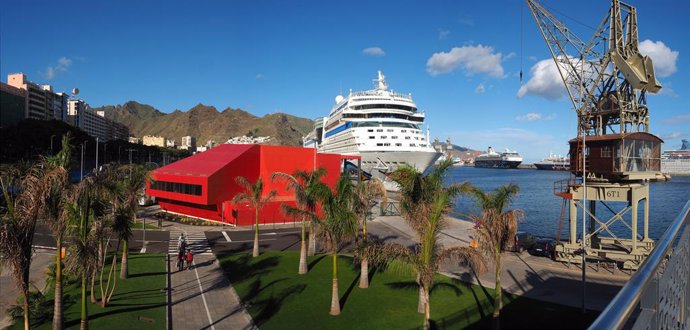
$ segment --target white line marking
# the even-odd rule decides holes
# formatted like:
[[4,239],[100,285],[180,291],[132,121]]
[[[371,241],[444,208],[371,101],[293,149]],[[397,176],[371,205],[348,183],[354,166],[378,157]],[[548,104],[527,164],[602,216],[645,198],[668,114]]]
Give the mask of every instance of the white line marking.
[[276,235],[278,234],[274,232],[271,232],[267,233],[260,233],[260,235]]
[[[237,243],[253,242],[253,240],[236,240],[234,241],[228,243]],[[271,241],[276,240],[278,239],[261,239],[260,242],[267,241]],[[227,243],[229,242],[220,242],[223,243]]]
[[199,277],[195,261],[192,261],[199,286],[202,298],[207,315],[210,327],[211,330],[215,330],[208,306],[205,297],[203,288],[201,283]]
[[228,235],[225,231],[222,231],[222,233],[225,238],[227,242],[232,242],[232,241]]

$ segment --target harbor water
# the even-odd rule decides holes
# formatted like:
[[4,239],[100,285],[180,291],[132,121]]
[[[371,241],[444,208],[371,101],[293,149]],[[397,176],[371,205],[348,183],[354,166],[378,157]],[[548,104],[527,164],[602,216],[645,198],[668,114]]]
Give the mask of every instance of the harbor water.
[[[504,184],[511,183],[517,184],[520,188],[520,192],[509,207],[524,210],[525,218],[519,225],[519,231],[525,231],[538,236],[554,238],[558,229],[562,202],[562,198],[553,195],[553,182],[570,177],[569,171],[547,171],[528,169],[491,169],[468,167],[454,167],[448,172],[447,182],[459,182],[468,181],[485,191],[490,191]],[[678,176],[667,182],[650,182],[650,213],[649,230],[651,238],[656,239],[660,237],[685,204],[690,198],[690,177]],[[478,213],[478,208],[474,199],[462,196],[456,200],[455,209],[461,218],[468,218],[464,215]],[[621,237],[630,237],[630,230],[620,223],[616,223],[611,229],[614,234]],[[611,218],[613,214],[602,205],[597,204],[597,216],[604,220]],[[568,238],[568,210],[566,206],[561,233],[561,239]],[[626,203],[607,203],[611,208],[618,212]],[[640,209],[638,229],[642,234],[642,211]],[[581,231],[581,221],[578,225],[578,236]],[[625,219],[629,222],[630,214]],[[579,220],[582,215],[579,211]]]

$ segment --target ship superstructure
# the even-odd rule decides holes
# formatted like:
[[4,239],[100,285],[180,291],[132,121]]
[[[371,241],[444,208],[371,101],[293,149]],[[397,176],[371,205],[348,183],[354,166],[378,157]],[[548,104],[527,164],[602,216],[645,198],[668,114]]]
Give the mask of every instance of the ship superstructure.
[[690,148],[687,140],[682,140],[682,145],[680,149],[674,150],[664,150],[661,156],[661,170],[663,173],[676,174],[690,174]]
[[303,139],[304,147],[316,147],[318,152],[351,155],[360,155],[362,159],[362,169],[384,179],[386,173],[391,172],[400,165],[406,163],[423,172],[441,156],[432,146],[429,140],[429,131],[422,128],[426,114],[418,109],[410,94],[405,95],[389,90],[382,71],[378,71],[378,77],[374,80],[375,88],[371,90],[355,92],[351,90],[347,96],[338,95],[328,117],[319,118],[315,120],[314,130]]
[[474,161],[474,166],[484,168],[501,168],[499,169],[517,168],[522,162],[523,158],[518,153],[507,148],[504,153],[497,152],[491,147],[489,147],[486,153],[484,153],[476,157]]
[[559,155],[550,154],[550,155],[539,162],[534,163],[535,167],[539,170],[551,170],[564,171],[568,171],[570,167],[570,158]]

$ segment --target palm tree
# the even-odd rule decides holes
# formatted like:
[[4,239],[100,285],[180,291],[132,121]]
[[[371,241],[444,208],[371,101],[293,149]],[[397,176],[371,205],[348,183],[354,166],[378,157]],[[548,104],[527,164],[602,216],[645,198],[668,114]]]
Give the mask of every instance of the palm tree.
[[[361,182],[353,197],[355,210],[357,214],[359,222],[362,227],[362,245],[366,247],[367,241],[367,217],[372,207],[376,204],[378,199],[382,198],[382,208],[387,204],[387,193],[383,182],[377,178],[373,178],[365,182]],[[368,288],[369,284],[368,269],[368,259],[364,256],[360,261],[360,277],[359,288]]]
[[88,329],[88,312],[86,299],[87,295],[87,278],[98,264],[97,247],[97,240],[92,231],[94,221],[99,207],[98,201],[95,197],[94,186],[94,177],[88,177],[73,187],[68,197],[69,201],[66,204],[66,210],[69,221],[73,239],[70,245],[70,254],[71,258],[68,259],[67,267],[74,272],[80,274],[81,282],[81,318],[80,329]]
[[357,232],[357,217],[354,211],[353,199],[354,189],[350,179],[346,176],[342,175],[336,184],[335,191],[325,190],[323,195],[320,197],[324,211],[324,215],[323,219],[319,220],[319,225],[327,239],[326,241],[333,258],[332,296],[331,300],[330,315],[336,316],[340,314],[340,306],[338,290],[337,261],[338,251],[345,240],[355,236]]
[[[56,242],[56,253],[54,293],[54,298],[53,329],[57,330],[62,329],[63,325],[62,286],[63,278],[62,261],[62,253],[63,241],[67,223],[65,215],[63,211],[64,201],[63,195],[69,186],[69,180],[68,175],[64,175],[50,182],[47,198],[48,196],[45,210],[45,216]],[[62,136],[62,148],[57,154],[46,159],[46,165],[53,168],[62,169],[68,174],[72,147],[70,143],[71,136],[70,132]]]
[[245,191],[240,193],[239,193],[232,199],[233,203],[248,202],[255,211],[255,232],[253,250],[253,257],[259,256],[259,211],[270,201],[275,197],[276,191],[272,190],[266,195],[263,194],[264,187],[261,176],[258,178],[255,184],[250,183],[246,177],[238,176],[235,181]]
[[[281,179],[287,181],[286,191],[293,190],[297,207],[292,207],[284,203],[282,209],[286,214],[300,217],[301,221],[301,236],[300,257],[298,274],[306,274],[308,270],[307,263],[306,230],[306,219],[315,219],[318,202],[318,196],[323,196],[323,191],[329,189],[320,179],[326,175],[326,169],[322,167],[314,171],[310,172],[299,170],[291,175],[280,172],[273,173],[271,180]],[[314,236],[313,225],[313,221],[310,221],[310,227],[309,234],[311,240]]]
[[0,257],[3,263],[9,264],[12,270],[12,274],[24,299],[24,323],[25,329],[29,329],[30,324],[29,297],[29,272],[32,259],[32,245],[37,219],[44,211],[51,181],[59,181],[61,177],[66,175],[64,170],[48,168],[43,161],[29,168],[28,173],[18,173],[14,170],[7,178],[0,179],[0,185],[2,190],[4,202],[0,216]]
[[467,192],[477,199],[478,203],[482,210],[480,215],[472,215],[470,216],[475,224],[477,239],[480,248],[485,255],[489,257],[494,266],[495,276],[495,289],[493,319],[494,328],[499,328],[499,321],[500,311],[502,307],[502,289],[500,281],[500,276],[502,268],[501,258],[502,256],[502,247],[510,245],[515,237],[518,222],[522,219],[524,215],[523,211],[518,209],[504,210],[518,193],[520,188],[516,185],[511,183],[497,188],[495,191],[487,193],[478,188],[473,188]]
[[119,168],[120,172],[120,177],[124,179],[120,182],[121,198],[119,202],[127,213],[129,220],[121,224],[117,232],[119,238],[122,242],[122,254],[120,278],[125,280],[128,276],[128,242],[132,235],[132,226],[136,217],[136,211],[138,206],[138,202],[149,176],[149,170],[142,165],[124,165]]
[[418,241],[412,249],[398,244],[388,244],[381,246],[373,245],[364,250],[363,255],[371,258],[374,264],[388,265],[401,271],[406,270],[416,271],[419,290],[418,312],[424,313],[424,327],[428,328],[430,324],[430,306],[429,293],[433,284],[433,277],[443,263],[449,260],[456,260],[468,264],[479,271],[483,271],[484,263],[480,253],[469,247],[460,247],[444,248],[439,242],[439,234],[446,225],[444,214],[452,209],[454,197],[471,188],[468,183],[454,184],[445,187],[443,180],[447,171],[453,163],[449,160],[437,165],[428,175],[424,175],[415,168],[408,166],[401,166],[392,173],[391,178],[400,186],[400,205],[403,217],[416,232]]

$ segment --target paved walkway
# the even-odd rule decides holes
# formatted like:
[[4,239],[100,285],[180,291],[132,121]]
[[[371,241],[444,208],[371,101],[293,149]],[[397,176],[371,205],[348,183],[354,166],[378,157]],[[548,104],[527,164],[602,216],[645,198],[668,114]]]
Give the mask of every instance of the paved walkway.
[[168,223],[171,234],[170,246],[176,247],[176,242],[179,232],[184,232],[187,237],[195,239],[193,243],[198,247],[205,246],[204,251],[195,256],[192,269],[177,271],[175,257],[171,256],[169,264],[171,293],[171,329],[255,329],[250,315],[242,305],[240,299],[214,256],[208,250],[208,242],[199,238],[207,228]]
[[[507,292],[544,301],[577,307],[581,306],[582,297],[581,274],[582,270],[579,265],[569,265],[541,257],[532,256],[525,252],[519,254],[508,252],[503,255],[503,268],[501,276],[502,286]],[[603,310],[609,302],[627,281],[629,277],[627,273],[597,267],[595,263],[589,263],[586,271],[587,275],[587,295],[586,304],[588,309]],[[413,231],[400,216],[385,216],[374,219],[368,227],[370,233],[392,242],[408,245],[415,240]],[[447,227],[441,233],[441,243],[445,247],[468,246],[474,231],[470,222],[451,218]],[[471,275],[466,267],[448,263],[442,267],[441,272],[466,282],[470,282],[493,288],[495,281],[495,277],[492,271],[476,276]],[[489,270],[494,267],[489,265]]]

